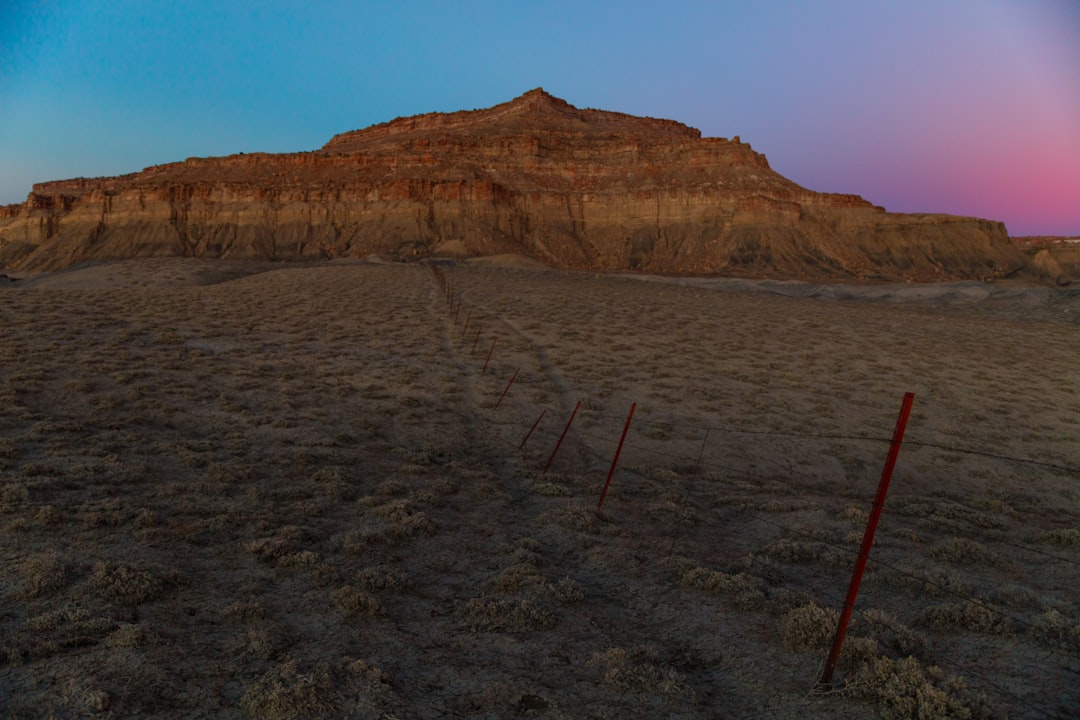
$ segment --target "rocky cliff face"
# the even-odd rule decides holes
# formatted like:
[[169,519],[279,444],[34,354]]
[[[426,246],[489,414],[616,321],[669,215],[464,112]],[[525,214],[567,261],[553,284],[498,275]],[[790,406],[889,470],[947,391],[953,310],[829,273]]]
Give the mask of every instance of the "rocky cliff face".
[[521,253],[567,268],[797,277],[933,280],[995,277],[1024,266],[1025,256],[1010,243],[1002,223],[943,215],[890,214],[855,195],[822,194],[803,188],[772,171],[765,157],[737,138],[702,138],[699,131],[676,122],[574,107],[538,89],[509,102],[484,110],[420,115],[337,135],[316,152],[194,158],[119,177],[69,180],[37,184],[24,204],[0,208],[0,268],[31,270],[55,269],[87,259],[171,255],[296,260],[384,254],[405,258],[429,256],[450,248],[469,254]]

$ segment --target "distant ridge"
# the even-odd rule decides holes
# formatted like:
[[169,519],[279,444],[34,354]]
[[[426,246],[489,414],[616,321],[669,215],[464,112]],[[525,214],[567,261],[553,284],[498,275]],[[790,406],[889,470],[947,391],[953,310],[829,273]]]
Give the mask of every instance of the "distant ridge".
[[65,180],[36,184],[25,203],[0,208],[0,269],[53,270],[84,260],[175,255],[276,260],[307,260],[380,254],[405,259],[432,257],[452,247],[455,255],[523,254],[562,268],[827,279],[936,280],[991,279],[1013,273],[1031,264],[1000,222],[938,214],[892,214],[855,195],[817,193],[774,173],[765,157],[737,138],[703,138],[698,130],[675,121],[578,108],[538,88],[508,102],[485,109],[411,116],[340,134],[315,151],[283,154],[249,153],[216,158],[193,158],[118,177]]

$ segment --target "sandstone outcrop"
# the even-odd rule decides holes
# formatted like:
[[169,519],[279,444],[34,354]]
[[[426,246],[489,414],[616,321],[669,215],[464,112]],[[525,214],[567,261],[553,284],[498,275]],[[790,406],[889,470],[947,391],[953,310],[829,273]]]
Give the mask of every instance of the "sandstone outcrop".
[[244,154],[215,158],[194,158],[115,177],[37,183],[24,204],[0,208],[0,268],[45,271],[92,259],[171,255],[288,260],[383,254],[401,258],[426,257],[451,247],[457,255],[524,254],[564,268],[786,277],[933,280],[998,277],[1026,265],[1000,222],[936,214],[893,214],[856,196],[811,192],[771,170],[766,157],[738,139],[712,138],[678,122],[575,107],[537,88],[507,103],[481,110],[419,115],[337,135],[319,150],[287,154]]
[[1080,280],[1080,237],[1031,236],[1012,238],[1013,243],[1029,258],[1027,273],[1039,279],[1053,282],[1059,285],[1067,285]]

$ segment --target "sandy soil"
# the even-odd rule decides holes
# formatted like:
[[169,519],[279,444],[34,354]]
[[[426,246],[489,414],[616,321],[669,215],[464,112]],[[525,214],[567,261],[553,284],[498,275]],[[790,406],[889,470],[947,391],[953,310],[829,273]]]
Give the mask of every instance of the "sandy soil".
[[[513,259],[482,266],[343,262],[306,268],[162,259],[89,266],[0,286],[0,715],[7,717],[703,718],[1070,717],[1080,712],[1080,472],[1079,299],[1075,291],[961,285],[868,287],[606,276],[526,269]],[[834,628],[903,394],[915,392],[915,405],[833,692],[812,692]],[[595,509],[631,404],[637,409],[601,513]],[[555,443],[578,402],[581,408],[552,461]]]

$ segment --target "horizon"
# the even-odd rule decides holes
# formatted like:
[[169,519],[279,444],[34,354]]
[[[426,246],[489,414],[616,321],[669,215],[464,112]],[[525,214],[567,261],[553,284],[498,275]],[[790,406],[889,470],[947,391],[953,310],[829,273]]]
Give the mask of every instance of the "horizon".
[[1065,0],[917,3],[899,6],[780,2],[665,8],[651,3],[551,3],[505,8],[494,2],[469,2],[453,7],[427,2],[357,7],[342,2],[270,3],[254,8],[238,2],[177,8],[165,3],[77,1],[48,6],[18,1],[0,14],[0,205],[23,203],[35,182],[120,175],[183,159],[253,152],[300,152],[318,149],[336,134],[422,113],[480,109],[511,100],[537,87],[576,106],[679,121],[711,137],[742,137],[780,174],[813,191],[857,194],[891,212],[944,213],[1002,221],[1012,236],[1080,236],[1080,4]]

